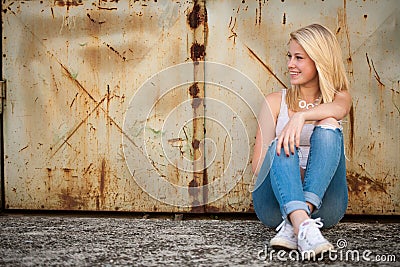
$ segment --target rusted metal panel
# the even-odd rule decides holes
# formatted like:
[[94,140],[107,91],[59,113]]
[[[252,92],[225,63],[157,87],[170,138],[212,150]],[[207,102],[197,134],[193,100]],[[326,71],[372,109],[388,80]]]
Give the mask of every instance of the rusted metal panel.
[[256,116],[262,96],[289,85],[285,57],[289,32],[312,22],[320,22],[335,31],[342,47],[352,88],[354,106],[345,124],[346,147],[350,201],[348,214],[399,214],[400,191],[399,186],[399,91],[399,10],[397,1],[243,1],[111,1],[4,1],[2,5],[3,37],[3,74],[8,82],[8,91],[4,113],[5,179],[6,209],[101,210],[187,212],[252,212],[250,188],[253,182],[250,162],[256,127]]
[[348,2],[347,8],[352,14],[347,20],[349,35],[347,42],[349,48],[346,54],[354,91],[354,103],[349,127],[348,150],[349,160],[348,178],[350,197],[349,213],[362,214],[400,214],[400,192],[399,181],[400,177],[399,160],[400,143],[399,139],[400,127],[399,123],[400,113],[399,107],[400,99],[399,73],[400,69],[399,61],[400,31],[399,23],[400,15],[400,7],[398,2],[381,1],[374,1],[362,6],[357,3]]
[[[335,32],[341,44],[351,84],[354,106],[344,125],[345,131],[347,163],[348,167],[349,200],[348,214],[399,214],[400,199],[398,154],[400,150],[399,133],[399,81],[398,74],[400,70],[398,48],[400,43],[399,24],[399,6],[397,1],[318,1],[240,1],[207,1],[209,35],[206,59],[227,64],[249,76],[257,85],[264,94],[279,90],[289,84],[285,57],[289,33],[298,28],[314,22],[325,24]],[[249,188],[251,182],[250,164],[235,187],[220,200],[210,204],[208,210],[217,211],[252,211]],[[226,93],[211,89],[206,92],[207,96],[223,101],[240,113],[243,109],[243,102],[235,98],[229,98]],[[208,137],[217,141],[217,150],[221,151],[225,149],[224,133],[216,128],[206,127]],[[218,179],[220,172],[230,172],[219,165],[223,158],[227,162],[227,153],[217,159],[212,167],[208,168],[209,180]],[[255,125],[250,124],[247,133],[238,138],[245,139],[249,136],[255,136]],[[235,154],[231,156],[232,161],[248,156],[248,151],[244,150],[242,154]],[[245,121],[249,119],[244,111],[242,115]],[[234,124],[232,120],[228,125]]]
[[[153,198],[138,186],[127,165],[124,152],[123,125],[130,101],[144,82],[155,73],[172,65],[190,60],[190,49],[185,32],[189,29],[187,15],[192,6],[186,2],[124,1],[3,1],[3,64],[4,76],[9,78],[9,90],[5,115],[5,170],[6,208],[13,209],[99,210],[160,211],[189,211],[191,208],[166,205],[162,199]],[[164,113],[189,97],[188,86],[165,98],[155,107],[153,117],[149,117],[149,132],[158,135]],[[181,175],[169,166],[163,166],[161,173],[177,182],[188,183],[192,178]],[[149,161],[138,154],[135,161],[142,164],[142,172],[146,174]],[[135,109],[139,112],[147,107],[145,100]],[[194,126],[188,125],[188,132],[192,134]],[[154,88],[153,93],[161,88]]]

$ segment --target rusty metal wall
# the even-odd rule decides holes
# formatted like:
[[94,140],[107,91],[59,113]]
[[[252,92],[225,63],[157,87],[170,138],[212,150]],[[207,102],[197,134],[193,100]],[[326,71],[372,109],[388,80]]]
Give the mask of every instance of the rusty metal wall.
[[[341,44],[350,82],[354,105],[344,124],[348,171],[349,199],[348,214],[399,214],[400,195],[399,178],[399,158],[400,146],[399,137],[400,97],[399,66],[400,29],[399,25],[400,7],[398,1],[312,1],[207,1],[209,37],[206,52],[206,60],[222,62],[236,68],[250,77],[265,94],[278,90],[289,84],[285,57],[289,33],[302,26],[316,22],[324,24],[335,32]],[[241,183],[221,200],[213,203],[213,210],[251,211],[250,194],[245,190],[252,182],[247,168]],[[217,95],[221,92],[207,90],[207,96],[214,94],[215,98],[226,99],[226,94]],[[212,139],[219,139],[219,133],[207,130],[208,134],[213,135]],[[217,173],[210,168],[207,173]],[[221,142],[218,150],[224,150]],[[255,134],[248,130],[250,137]],[[256,129],[253,125],[247,129]]]
[[[184,2],[128,1],[4,1],[3,6],[3,73],[7,80],[8,90],[5,114],[5,169],[6,209],[96,210],[165,211],[187,211],[191,208],[170,206],[150,196],[136,184],[127,165],[122,141],[124,117],[134,94],[147,79],[160,70],[181,62],[190,61],[191,36],[187,36],[191,31],[188,25],[187,14],[193,5]],[[186,87],[184,93],[178,92],[177,96],[164,98],[161,108],[170,109],[184,99],[191,98]],[[168,172],[174,180],[191,179],[166,168],[160,172]],[[159,122],[151,126],[156,134]],[[151,168],[144,164],[144,172],[151,172]],[[136,158],[139,163],[143,159],[139,153]],[[153,119],[165,111],[159,110]],[[193,127],[187,131],[193,133]],[[154,88],[154,93],[161,88]]]
[[399,186],[399,77],[400,17],[398,1],[276,1],[111,1],[4,1],[2,5],[3,78],[7,80],[7,96],[4,114],[4,138],[5,204],[7,209],[93,210],[185,212],[252,212],[251,193],[252,178],[250,162],[256,127],[255,114],[263,94],[278,90],[288,85],[285,54],[289,33],[299,27],[318,21],[334,30],[341,44],[351,84],[354,106],[345,123],[346,153],[348,158],[349,214],[399,214],[400,191]]

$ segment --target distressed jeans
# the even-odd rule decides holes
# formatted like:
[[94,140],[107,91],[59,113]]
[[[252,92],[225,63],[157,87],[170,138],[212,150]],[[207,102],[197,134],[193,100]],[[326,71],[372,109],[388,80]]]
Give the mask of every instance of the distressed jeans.
[[[321,126],[316,126],[310,138],[310,149],[304,179],[302,182],[300,171],[298,150],[296,150],[294,155],[287,157],[283,150],[279,157],[276,153],[276,139],[271,143],[259,172],[254,190],[252,193],[254,208],[259,219],[266,225],[271,227],[275,227],[281,223],[282,219],[287,220],[290,213],[296,210],[305,210],[312,218],[316,218],[320,217],[324,223],[324,227],[330,227],[338,223],[343,217],[347,208],[348,198],[343,136],[341,129]],[[311,215],[306,202],[313,204],[316,207]]]

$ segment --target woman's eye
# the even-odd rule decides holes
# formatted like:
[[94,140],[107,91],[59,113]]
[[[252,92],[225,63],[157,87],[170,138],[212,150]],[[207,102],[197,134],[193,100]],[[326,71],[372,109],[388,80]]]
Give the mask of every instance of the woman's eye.
[[303,59],[303,57],[299,56],[297,56],[296,59],[301,60],[299,59]]
[[287,54],[287,57],[290,58],[292,57],[291,54]]

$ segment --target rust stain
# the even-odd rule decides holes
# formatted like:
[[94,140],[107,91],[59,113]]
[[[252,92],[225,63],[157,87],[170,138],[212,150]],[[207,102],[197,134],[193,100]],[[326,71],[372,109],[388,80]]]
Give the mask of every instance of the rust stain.
[[193,180],[189,182],[188,187],[189,185],[189,195],[194,196],[192,195],[197,195],[198,191],[197,193],[199,185],[199,184],[194,178]]
[[[101,105],[104,101],[105,99],[110,100],[110,94],[109,85],[108,88],[107,93],[98,103],[85,88],[75,79],[74,79],[69,71],[55,56],[48,51],[47,51],[50,55],[52,57],[59,63],[69,76],[79,88],[83,90],[95,103],[97,103],[96,107],[89,113],[87,115],[69,135],[63,143],[57,149],[52,155],[51,157],[53,157],[59,150],[62,146],[68,142],[68,141],[72,136],[87,119],[99,108],[105,113],[108,119],[111,123],[111,124],[115,125],[120,132],[136,147],[138,147],[132,139],[123,131],[121,126],[112,118],[110,117],[108,113]],[[50,150],[54,149],[50,146]]]
[[351,54],[352,54],[351,50],[350,37],[350,33],[347,20],[347,1],[343,0],[343,9],[339,9],[337,14],[338,20],[338,29],[336,33],[338,34],[342,29],[344,30],[343,34],[345,35],[345,40],[347,44],[347,48],[346,46],[348,56],[347,59],[348,66],[348,70],[351,75],[353,74],[353,67],[351,59]]
[[375,68],[372,58],[371,60],[372,68],[374,72],[374,76],[377,81],[381,86],[381,88],[383,89],[382,87],[384,87],[386,86],[382,83],[379,75]]
[[350,156],[352,157],[354,149],[354,125],[355,121],[354,110],[354,106],[352,105],[349,112],[350,127],[349,132],[350,130],[349,146]]
[[117,10],[117,7],[106,7],[98,6],[98,9],[103,10]]
[[109,114],[110,105],[110,101],[113,97],[112,95],[111,97],[110,88],[109,84],[107,84],[107,106],[106,110],[107,118],[109,118],[108,114]]
[[189,89],[189,94],[190,94],[192,98],[192,102],[191,104],[193,109],[196,109],[201,105],[202,101],[202,100],[198,95],[200,91],[199,87],[197,82],[196,82],[190,86]]
[[190,95],[194,98],[197,98],[198,96],[198,92],[199,94],[200,90],[198,86],[198,83],[196,82],[189,87],[189,91]]
[[233,24],[232,26],[232,17],[230,17],[230,21],[228,27],[230,30],[232,34],[227,38],[229,39],[233,38],[234,45],[236,42],[237,33],[234,30],[234,29],[236,26],[236,22],[237,20],[235,16]]
[[101,25],[102,24],[106,22],[104,21],[97,21],[91,17],[89,13],[86,14],[88,18],[89,18],[91,22]]
[[192,142],[192,147],[195,149],[199,149],[200,141],[196,139],[195,138]]
[[62,190],[60,194],[58,194],[59,197],[61,201],[61,206],[65,209],[70,210],[75,209],[84,205],[84,201],[79,197],[76,197],[72,196],[70,192],[67,191],[69,190]]
[[350,192],[354,192],[353,194],[363,193],[366,194],[367,192],[374,193],[380,193],[389,194],[386,189],[387,185],[387,184],[362,175],[357,173],[350,172],[348,173],[347,174],[347,181],[349,186],[349,190]]
[[105,45],[119,57],[124,61],[126,61],[126,57],[121,55],[121,53],[120,53],[110,45],[104,42],[102,43]]
[[100,210],[100,201],[99,196],[96,196],[96,210]]
[[173,147],[182,147],[183,145],[184,140],[183,139],[179,137],[180,138],[175,138],[169,139],[167,140],[169,144]]
[[258,19],[258,8],[256,8],[255,12],[256,10],[255,21],[255,25],[257,25]]
[[106,161],[103,157],[101,164],[100,176],[99,185],[100,197],[103,202],[104,202],[104,190],[105,186],[106,168]]
[[366,57],[367,63],[369,67],[370,73],[372,69],[371,67],[370,62],[368,55],[368,53],[366,53]]
[[195,41],[192,45],[190,50],[191,54],[191,59],[194,61],[204,60],[205,54],[205,48],[204,44],[200,44],[196,42]]
[[90,163],[88,167],[84,170],[83,176],[87,173],[93,164],[94,163]]
[[54,74],[53,68],[50,66],[50,68],[52,79],[52,83],[53,83],[57,93],[59,90],[57,83],[57,81]]
[[[11,5],[15,4],[13,3],[15,2],[11,2],[7,7],[2,10],[5,15],[7,12],[7,10],[11,12],[12,14],[16,15],[16,13],[11,9]],[[4,0],[2,3],[3,5]]]
[[77,87],[84,91],[93,101],[97,102],[94,98],[82,85],[76,78],[74,78],[70,71],[60,62],[57,60],[58,62],[65,71],[67,76],[77,85]]
[[195,98],[193,99],[191,104],[193,109],[197,109],[202,103],[202,99],[200,98]]
[[[192,172],[193,179],[189,184],[189,194],[192,200],[192,207],[191,212],[198,213],[204,213],[204,205],[199,205],[207,202],[203,202],[207,197],[206,193],[201,185],[204,181],[204,162],[196,160],[203,156],[199,150],[200,143],[198,140],[203,139],[204,123],[200,120],[195,119],[197,118],[204,115],[204,110],[201,109],[202,98],[204,97],[204,84],[199,84],[195,81],[189,88],[189,93],[192,99],[193,116],[194,120],[193,124],[192,135],[193,158],[194,158],[193,165],[194,170],[203,170],[201,171]],[[199,1],[195,0],[192,8],[190,12],[187,16],[187,22],[192,30],[194,39],[190,48],[190,57],[194,63],[194,69],[198,66],[197,61],[203,61],[206,54],[206,49],[208,28],[207,19],[207,11],[204,0]],[[203,197],[203,201],[199,200]]]
[[[200,25],[207,22],[207,11],[205,7],[203,6],[202,8],[197,2],[197,0],[195,0],[195,2],[192,11],[188,14],[187,19],[188,23],[192,29],[195,29]],[[203,8],[204,10],[201,9]]]
[[[396,104],[395,99],[397,96],[398,98],[399,92],[394,90],[395,89],[391,89],[392,95],[392,102],[398,113],[399,116],[400,114],[400,109],[398,105]],[[400,83],[400,81],[397,82]]]
[[[103,97],[103,98],[95,107],[91,112],[86,115],[86,116],[75,128],[66,138],[60,146],[55,150],[51,156],[51,158],[60,150],[62,146],[68,142],[68,141],[76,132],[87,120],[91,115],[92,114],[97,110],[106,98],[107,97]],[[54,149],[52,148],[54,147],[50,147],[50,150]]]
[[26,146],[20,149],[19,152],[23,151],[24,150],[30,146],[28,145],[26,145]]
[[263,67],[267,69],[268,72],[280,83],[283,87],[287,89],[287,87],[277,76],[268,65],[267,65],[256,55],[254,51],[247,46],[246,47],[252,56],[253,56],[261,63]]
[[259,10],[258,14],[259,12],[258,17],[258,22],[256,20],[256,24],[258,23],[259,25],[261,24],[262,12],[262,0],[259,0]]
[[56,0],[55,3],[55,5],[62,7],[66,6],[69,7],[74,6],[78,6],[83,5],[83,0],[65,0],[67,1],[60,0]]
[[[11,7],[14,3],[15,2],[11,2],[9,5],[2,10],[4,14],[6,14],[8,9],[10,11],[14,14],[16,13],[12,11]],[[1,3],[4,4],[4,1]]]
[[375,145],[376,142],[374,140],[372,143],[368,145],[367,149],[370,151],[372,151],[374,149]]
[[207,213],[219,213],[221,212],[220,208],[219,208],[215,206],[213,206],[207,205],[206,210]]
[[78,94],[77,92],[76,94],[70,105],[70,107],[71,109],[73,105],[77,98]]
[[199,183],[196,178],[195,176],[192,181],[188,184],[189,195],[193,197],[194,201],[193,199],[192,205],[191,212],[196,213],[203,213],[204,211],[204,206],[200,206],[200,202],[197,199],[198,196],[200,192]]
[[204,203],[207,203],[208,201],[208,187],[204,185],[207,185],[208,183],[208,175],[207,168],[205,168],[203,172],[203,197]]

